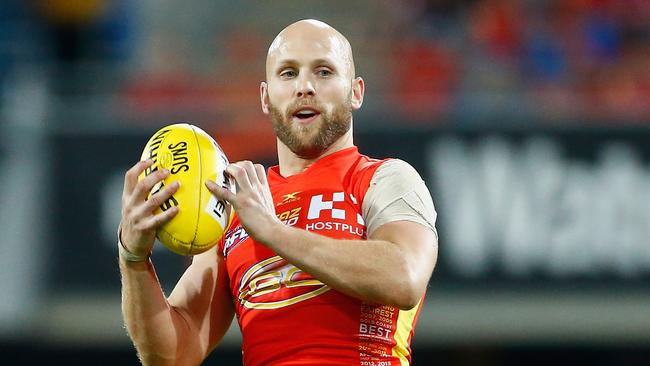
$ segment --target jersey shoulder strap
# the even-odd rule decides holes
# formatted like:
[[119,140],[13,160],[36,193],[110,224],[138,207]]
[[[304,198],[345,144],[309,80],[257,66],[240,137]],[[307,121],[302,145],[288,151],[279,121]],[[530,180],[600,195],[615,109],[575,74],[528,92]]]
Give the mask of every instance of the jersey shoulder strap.
[[391,158],[383,159],[376,159],[370,158],[364,155],[360,155],[355,165],[351,171],[350,187],[353,195],[360,200],[359,205],[360,207],[361,205],[370,185],[370,183],[375,172],[382,164]]

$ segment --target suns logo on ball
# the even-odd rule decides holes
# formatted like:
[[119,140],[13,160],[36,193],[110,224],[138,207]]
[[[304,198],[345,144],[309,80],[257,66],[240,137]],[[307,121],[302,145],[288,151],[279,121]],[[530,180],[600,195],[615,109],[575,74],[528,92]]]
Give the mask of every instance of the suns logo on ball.
[[238,300],[241,305],[250,309],[275,309],[285,307],[320,295],[330,290],[330,288],[280,257],[275,256],[255,264],[248,269],[240,280]]

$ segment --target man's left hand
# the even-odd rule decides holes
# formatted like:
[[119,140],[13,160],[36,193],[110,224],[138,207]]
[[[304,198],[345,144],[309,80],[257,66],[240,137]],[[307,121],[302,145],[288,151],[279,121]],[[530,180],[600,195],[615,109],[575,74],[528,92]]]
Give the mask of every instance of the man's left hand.
[[276,215],[273,201],[264,166],[248,161],[242,161],[228,165],[224,172],[235,179],[237,186],[237,192],[233,193],[227,189],[220,187],[213,181],[209,180],[205,183],[207,188],[219,199],[224,199],[232,205],[236,212],[241,224],[251,238],[262,244],[268,243],[272,236],[271,231],[275,224],[282,224]]

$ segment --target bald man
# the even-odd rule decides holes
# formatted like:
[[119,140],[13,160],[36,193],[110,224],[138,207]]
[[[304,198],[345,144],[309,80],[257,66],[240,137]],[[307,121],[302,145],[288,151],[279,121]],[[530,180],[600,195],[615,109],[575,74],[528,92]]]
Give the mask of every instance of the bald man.
[[[266,80],[260,84],[261,110],[270,117],[277,136],[278,165],[268,170],[247,160],[229,165],[226,170],[238,183],[236,195],[207,180],[206,185],[215,196],[231,203],[237,212],[220,246],[195,257],[168,298],[163,294],[150,258],[156,227],[173,218],[175,211],[154,215],[152,202],[145,200],[152,187],[170,173],[160,170],[137,184],[137,176],[152,162],[139,162],[126,173],[119,239],[122,282],[122,306],[126,326],[144,364],[199,365],[219,342],[236,314],[243,337],[243,357],[245,365],[409,365],[411,361],[410,341],[437,255],[436,213],[429,192],[417,172],[409,164],[396,159],[376,160],[360,154],[353,143],[352,112],[361,107],[364,95],[364,79],[356,77],[351,47],[346,38],[327,24],[314,20],[303,20],[287,26],[269,46],[266,67]],[[178,185],[171,184],[156,195],[162,202],[174,193]]]

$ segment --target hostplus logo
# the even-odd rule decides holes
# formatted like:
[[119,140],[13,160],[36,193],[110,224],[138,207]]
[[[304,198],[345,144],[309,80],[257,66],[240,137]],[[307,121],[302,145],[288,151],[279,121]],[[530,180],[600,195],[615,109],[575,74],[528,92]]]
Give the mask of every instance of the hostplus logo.
[[[309,223],[304,227],[308,231],[340,231],[349,233],[361,237],[365,237],[365,223],[360,213],[356,212],[356,226],[347,221],[348,212],[346,211],[345,196],[345,192],[334,192],[329,200],[325,198],[325,194],[316,195],[311,198],[307,218],[309,220],[320,220]],[[348,194],[352,203],[357,204],[356,198],[352,194]]]

